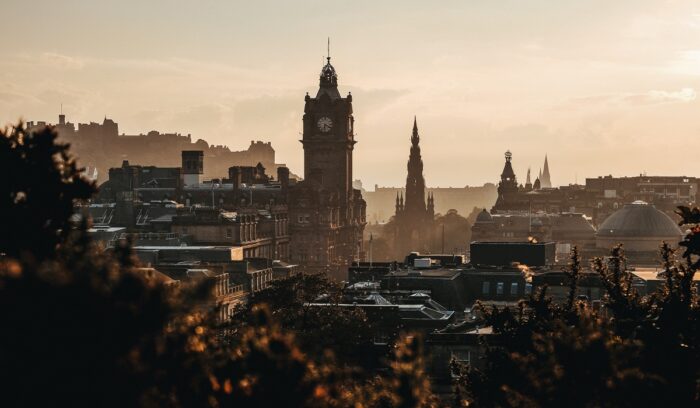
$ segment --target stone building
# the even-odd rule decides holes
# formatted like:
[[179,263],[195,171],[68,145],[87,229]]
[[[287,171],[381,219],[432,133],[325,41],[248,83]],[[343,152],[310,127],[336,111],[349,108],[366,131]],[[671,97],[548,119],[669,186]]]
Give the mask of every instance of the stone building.
[[477,217],[472,227],[472,241],[509,242],[527,242],[531,240],[542,242],[553,241],[557,243],[557,253],[560,260],[566,261],[568,254],[573,246],[577,246],[582,253],[591,254],[595,253],[596,237],[596,230],[587,217],[579,213],[539,213],[513,212],[505,214],[501,213],[491,214],[484,209]]
[[314,98],[306,94],[303,121],[303,136],[301,141],[304,151],[304,180],[291,187],[288,198],[291,240],[290,247],[290,259],[310,271],[327,272],[336,278],[347,279],[347,268],[352,261],[364,258],[363,235],[366,219],[366,205],[359,190],[353,188],[353,177],[354,121],[352,106],[352,95],[341,97],[337,85],[337,74],[328,57],[326,65],[321,69],[319,90]]
[[231,212],[209,207],[186,207],[179,209],[177,215],[172,218],[171,232],[188,237],[194,245],[222,245],[241,246],[244,258],[263,258],[287,260],[289,252],[289,243],[288,220],[285,206],[274,206],[267,209],[246,208],[235,212]]
[[555,188],[551,186],[548,158],[545,157],[544,171],[540,171],[535,181],[531,183],[529,169],[525,185],[519,185],[511,165],[512,155],[508,152],[498,188],[498,196],[495,204],[491,209],[491,213],[526,212],[562,213],[560,212],[582,213],[591,219],[593,225],[598,226],[613,213],[627,204],[640,200],[652,204],[659,210],[673,218],[676,207],[680,205],[693,206],[697,201],[697,193],[700,182],[697,178],[684,176],[648,176],[644,174],[632,177],[618,177],[608,176],[586,179],[585,185],[572,184]]
[[398,258],[412,251],[423,251],[427,252],[433,243],[435,232],[435,219],[434,200],[432,194],[429,194],[426,202],[426,191],[423,173],[423,164],[419,145],[420,139],[415,117],[411,139],[411,145],[407,167],[407,174],[405,196],[397,194],[394,221],[394,256]]

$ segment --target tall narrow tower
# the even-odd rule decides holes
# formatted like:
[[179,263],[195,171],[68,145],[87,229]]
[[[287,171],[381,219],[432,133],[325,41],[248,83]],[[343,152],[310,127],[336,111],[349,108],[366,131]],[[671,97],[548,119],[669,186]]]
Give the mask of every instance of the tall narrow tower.
[[303,120],[303,134],[301,142],[304,150],[304,180],[290,187],[288,200],[290,236],[290,259],[300,264],[309,271],[325,272],[340,280],[347,280],[347,266],[352,262],[364,258],[363,233],[366,222],[366,204],[359,189],[354,189],[352,184],[354,137],[353,127],[352,94],[342,97],[338,89],[338,78],[329,56],[319,75],[319,88],[314,98],[306,93]]
[[515,174],[511,164],[512,154],[510,151],[506,151],[505,156],[505,162],[504,166],[497,189],[498,195],[497,200],[492,210],[492,212],[512,209],[514,199],[515,199],[518,192],[518,186]]
[[425,214],[426,209],[425,194],[425,183],[423,175],[423,164],[419,145],[420,139],[417,126],[417,120],[414,116],[414,122],[411,140],[411,147],[407,166],[406,194],[405,209],[406,213],[410,215]]
[[399,259],[414,251],[429,251],[434,244],[435,222],[435,207],[433,195],[429,194],[426,201],[425,183],[423,172],[423,165],[419,143],[421,143],[415,116],[411,138],[411,144],[407,166],[407,173],[405,203],[402,199],[398,203],[395,219],[394,256]]
[[353,131],[354,119],[352,113],[352,95],[348,94],[346,98],[341,97],[338,88],[337,74],[330,62],[330,56],[320,74],[318,91],[315,98],[306,95],[303,122],[303,135],[302,142],[304,150],[304,175],[305,179],[315,180],[328,190],[338,191],[340,203],[346,203],[352,196],[352,154],[355,142]]

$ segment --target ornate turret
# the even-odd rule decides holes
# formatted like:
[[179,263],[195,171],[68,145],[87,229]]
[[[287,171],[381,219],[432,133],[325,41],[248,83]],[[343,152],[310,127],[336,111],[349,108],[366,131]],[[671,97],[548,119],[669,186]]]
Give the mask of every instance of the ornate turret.
[[498,197],[496,203],[493,208],[494,212],[498,210],[508,208],[509,206],[508,202],[518,193],[518,186],[515,174],[513,170],[511,162],[512,158],[512,154],[510,151],[506,151],[504,168],[501,175],[501,179],[498,186]]
[[324,94],[328,95],[332,99],[336,99],[341,98],[340,94],[337,87],[338,85],[338,81],[337,74],[334,68],[330,62],[331,56],[327,57],[327,62],[321,70],[319,84],[319,89],[316,98],[320,98]]

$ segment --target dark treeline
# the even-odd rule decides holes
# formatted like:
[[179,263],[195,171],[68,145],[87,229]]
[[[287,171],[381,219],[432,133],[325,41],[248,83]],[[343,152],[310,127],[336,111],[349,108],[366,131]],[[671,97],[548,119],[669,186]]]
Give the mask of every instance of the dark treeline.
[[[495,334],[486,346],[487,367],[479,372],[454,363],[456,400],[440,402],[432,393],[424,368],[420,338],[396,334],[394,343],[380,360],[367,361],[362,352],[371,341],[371,324],[361,310],[313,309],[304,306],[319,296],[339,297],[339,287],[320,276],[301,276],[276,282],[251,300],[225,325],[215,323],[216,308],[210,300],[211,290],[206,284],[166,286],[141,273],[127,243],[107,252],[91,241],[86,232],[87,222],[72,223],[73,205],[92,196],[96,186],[80,178],[78,167],[67,146],[56,142],[56,134],[50,129],[28,134],[19,125],[0,134],[0,377],[2,406],[125,406],[222,407],[226,406],[423,407],[450,404],[461,406],[697,406],[699,398],[700,361],[698,331],[700,305],[692,281],[700,261],[700,228],[694,227],[683,242],[678,262],[667,245],[662,249],[665,284],[660,292],[643,298],[634,292],[621,248],[614,248],[609,258],[596,260],[593,266],[605,282],[607,293],[604,307],[596,311],[574,295],[582,265],[575,250],[569,270],[571,295],[565,305],[554,305],[544,289],[521,303],[517,309],[485,310],[485,324],[492,326]],[[683,210],[684,223],[700,224],[698,211]]]

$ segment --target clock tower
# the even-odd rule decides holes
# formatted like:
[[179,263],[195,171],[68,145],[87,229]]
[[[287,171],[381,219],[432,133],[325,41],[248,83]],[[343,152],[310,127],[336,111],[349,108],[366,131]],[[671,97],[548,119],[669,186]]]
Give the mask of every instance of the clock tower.
[[340,201],[345,203],[352,194],[352,155],[354,144],[352,105],[352,94],[344,98],[340,95],[337,85],[337,74],[328,57],[327,62],[321,71],[319,88],[315,98],[306,94],[303,121],[303,137],[302,142],[304,150],[304,178],[317,181],[326,189],[338,191]]
[[352,262],[364,259],[363,234],[366,221],[366,205],[360,190],[354,189],[352,184],[354,137],[352,107],[352,96],[341,97],[337,85],[337,74],[328,57],[321,71],[319,88],[314,98],[306,94],[303,121],[304,180],[290,187],[288,200],[290,223],[290,259],[304,268],[306,272],[324,272],[339,280],[347,280],[347,268]]

